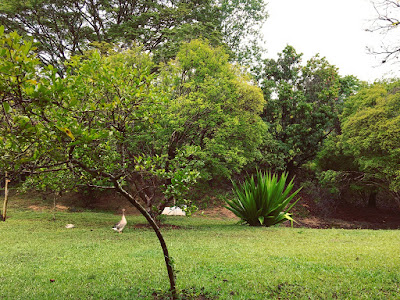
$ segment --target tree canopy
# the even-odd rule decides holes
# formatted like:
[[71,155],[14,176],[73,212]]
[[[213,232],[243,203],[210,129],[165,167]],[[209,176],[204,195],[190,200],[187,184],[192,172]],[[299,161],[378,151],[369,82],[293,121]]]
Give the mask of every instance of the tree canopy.
[[58,171],[71,171],[78,183],[96,187],[109,188],[112,180],[128,185],[134,195],[142,200],[150,214],[156,216],[172,201],[183,201],[187,190],[200,174],[205,178],[216,176],[228,177],[234,172],[239,172],[245,165],[254,160],[266,128],[259,115],[265,103],[260,89],[253,84],[243,69],[228,63],[228,56],[222,47],[212,48],[206,41],[196,40],[183,45],[175,60],[160,66],[160,73],[152,73],[154,63],[151,56],[140,47],[103,57],[96,51],[87,59],[74,58],[68,61],[68,75],[61,77],[56,75],[57,70],[51,66],[44,67],[36,57],[31,42],[25,42],[15,33],[2,36],[2,103],[3,109],[1,130],[3,159],[2,167],[9,172]]
[[178,146],[185,144],[198,146],[198,151],[193,155],[196,160],[204,162],[203,177],[208,178],[217,176],[228,177],[234,172],[238,172],[258,155],[258,146],[261,142],[266,128],[259,116],[264,106],[264,100],[261,90],[256,86],[252,84],[249,76],[244,70],[228,62],[228,56],[221,47],[213,49],[199,39],[183,45],[175,60],[165,67],[162,77],[165,81],[166,91],[169,95],[171,119],[174,127],[181,128],[174,137]]
[[129,0],[124,1],[104,0],[73,0],[61,1],[45,0],[13,1],[5,0],[0,5],[0,24],[4,25],[9,32],[15,30],[20,34],[33,37],[38,44],[39,58],[47,64],[57,65],[74,55],[82,55],[91,46],[104,48],[104,43],[116,43],[130,47],[133,42],[142,44],[144,49],[152,52],[156,61],[167,61],[176,55],[182,42],[186,42],[199,37],[207,38],[213,46],[225,44],[239,60],[248,58],[260,36],[259,30],[266,17],[265,4],[262,0],[201,0],[195,1],[179,0],[169,1]]
[[400,103],[399,82],[392,83],[374,84],[367,88],[363,89],[349,100],[345,108],[343,115],[343,140],[345,153],[351,154],[355,157],[361,168],[365,172],[371,174],[376,178],[388,185],[389,190],[396,192],[400,192],[400,172],[399,168],[400,160]]
[[357,93],[346,100],[341,118],[342,134],[330,137],[319,155],[319,165],[323,170],[335,171],[333,180],[342,185],[351,185],[361,187],[372,194],[381,191],[391,192],[400,206],[400,173],[399,169],[400,157],[400,117],[399,112],[400,106],[399,81],[375,83],[364,87]]
[[328,63],[326,59],[316,56],[307,61],[306,65],[302,66],[302,54],[298,54],[293,47],[287,46],[279,56],[277,60],[269,59],[264,61],[259,79],[267,102],[262,117],[269,126],[271,132],[278,143],[276,150],[282,156],[286,168],[291,171],[315,157],[324,139],[334,128],[334,122],[338,112],[336,105],[338,100],[340,87],[339,77],[336,67]]

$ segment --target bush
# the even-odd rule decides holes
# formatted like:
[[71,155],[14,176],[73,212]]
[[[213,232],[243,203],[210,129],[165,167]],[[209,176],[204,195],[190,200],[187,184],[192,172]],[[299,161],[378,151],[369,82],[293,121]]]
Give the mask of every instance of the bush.
[[237,216],[241,218],[242,222],[251,226],[269,226],[277,224],[286,220],[294,221],[288,211],[297,203],[300,198],[296,200],[290,205],[291,200],[297,195],[301,188],[290,194],[293,187],[293,179],[286,185],[288,173],[283,173],[279,180],[276,174],[257,172],[257,183],[253,176],[244,181],[244,183],[238,185],[233,182],[233,190],[235,197],[233,200],[226,200],[227,204],[226,208],[230,210]]

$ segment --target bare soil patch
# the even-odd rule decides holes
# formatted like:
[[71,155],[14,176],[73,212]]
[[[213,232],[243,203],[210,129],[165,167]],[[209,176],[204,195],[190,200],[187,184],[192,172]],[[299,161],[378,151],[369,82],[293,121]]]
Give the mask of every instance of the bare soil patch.
[[239,219],[233,212],[229,210],[224,207],[217,206],[215,207],[198,211],[195,215],[202,216],[217,218],[224,218]]
[[[39,211],[47,209],[51,209],[54,207],[39,205],[31,205],[27,207],[35,211]],[[70,209],[69,207],[64,205],[58,204],[57,204],[55,208],[58,211],[65,211]]]
[[329,216],[321,214],[315,202],[305,195],[302,198],[298,203],[294,209],[294,217],[298,223],[295,227],[326,228],[361,229],[400,229],[400,209],[386,209],[354,206],[350,204],[343,204],[336,207],[331,212]]

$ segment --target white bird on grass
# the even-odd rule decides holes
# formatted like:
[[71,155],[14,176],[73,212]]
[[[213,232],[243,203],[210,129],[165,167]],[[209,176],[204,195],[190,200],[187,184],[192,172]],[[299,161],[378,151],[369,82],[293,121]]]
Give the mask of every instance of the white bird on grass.
[[112,229],[119,232],[119,233],[123,233],[122,232],[124,228],[127,224],[127,221],[125,217],[125,209],[122,209],[122,216],[121,221],[120,221],[113,226]]

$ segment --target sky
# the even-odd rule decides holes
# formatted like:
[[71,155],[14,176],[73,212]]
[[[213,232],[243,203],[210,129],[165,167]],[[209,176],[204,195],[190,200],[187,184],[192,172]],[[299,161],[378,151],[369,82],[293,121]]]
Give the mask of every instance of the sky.
[[373,47],[377,49],[382,42],[382,35],[365,31],[376,14],[373,6],[369,0],[267,0],[267,9],[269,16],[263,28],[265,43],[269,58],[277,58],[277,53],[281,52],[287,44],[293,46],[298,53],[304,53],[303,59],[304,63],[318,52],[321,57],[326,57],[328,62],[338,67],[340,76],[353,75],[364,81],[374,82],[375,80],[385,78],[400,77],[398,71],[399,65],[389,63],[381,64],[382,58],[367,53],[366,47]]

